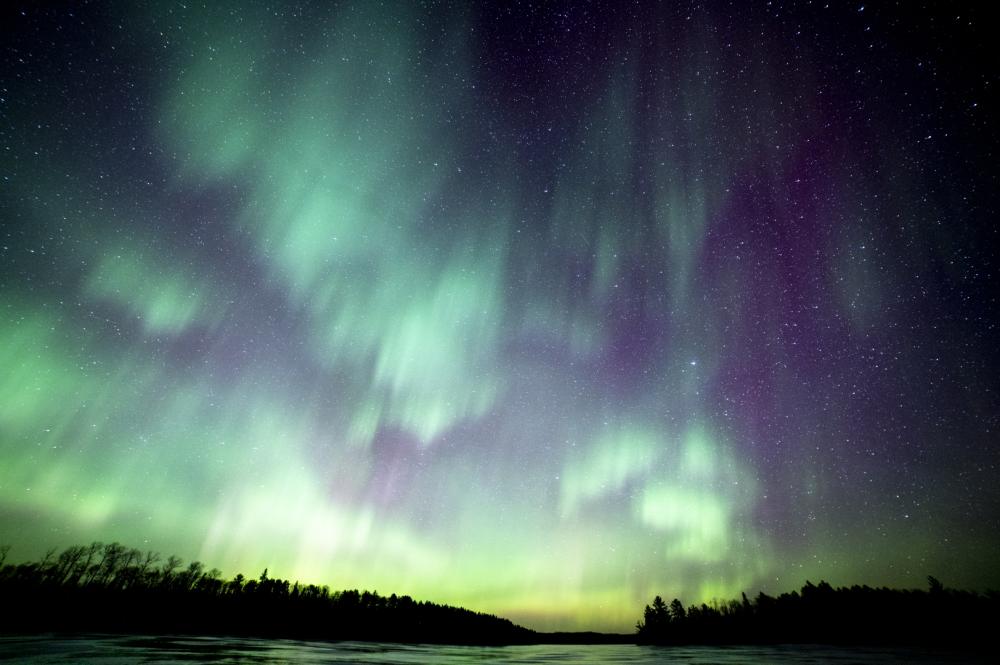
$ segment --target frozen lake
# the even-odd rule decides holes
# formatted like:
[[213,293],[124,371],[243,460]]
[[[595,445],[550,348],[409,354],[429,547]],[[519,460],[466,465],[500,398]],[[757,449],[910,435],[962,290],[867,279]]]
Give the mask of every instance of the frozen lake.
[[630,645],[546,645],[483,647],[347,642],[311,642],[294,640],[217,637],[160,637],[105,635],[71,637],[55,636],[0,637],[0,661],[36,664],[47,663],[119,664],[140,662],[155,663],[435,663],[441,664],[486,663],[629,663],[636,664],[669,663],[699,664],[718,663],[969,663],[990,661],[952,652],[866,648],[845,648],[805,645],[736,647],[653,647]]

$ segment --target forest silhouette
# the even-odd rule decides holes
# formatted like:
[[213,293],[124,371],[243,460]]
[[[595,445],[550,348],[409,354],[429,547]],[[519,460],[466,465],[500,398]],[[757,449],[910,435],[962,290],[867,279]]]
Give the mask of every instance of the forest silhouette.
[[1000,594],[994,591],[982,594],[945,588],[935,577],[928,577],[929,590],[903,590],[857,586],[835,588],[823,581],[815,585],[807,581],[803,589],[773,597],[760,592],[751,602],[744,593],[741,599],[686,607],[676,598],[667,605],[659,595],[646,607],[642,618],[637,624],[637,642],[644,644],[677,645],[702,644],[761,644],[794,643],[803,644],[932,646],[978,648],[995,644],[994,632],[1000,623]]
[[4,566],[9,545],[0,550],[0,631],[8,633],[58,632],[108,632],[142,634],[196,634],[336,640],[356,640],[468,644],[509,644],[537,642],[534,632],[495,616],[428,602],[417,601],[408,596],[383,596],[374,592],[353,590],[333,591],[326,587],[269,577],[266,569],[254,580],[239,574],[225,581],[217,569],[206,570],[197,560],[185,566],[175,555],[164,559],[159,554],[131,549],[117,543],[94,543],[88,546],[71,546],[57,555],[53,550],[38,561]]
[[747,598],[685,607],[678,598],[668,604],[659,596],[647,605],[633,635],[589,633],[538,633],[496,616],[401,596],[354,590],[332,591],[327,587],[270,577],[266,569],[255,579],[239,574],[226,581],[217,569],[206,570],[197,560],[185,566],[180,558],[128,548],[119,543],[94,543],[46,553],[39,561],[6,564],[9,546],[0,546],[0,633],[23,634],[40,632],[221,635],[328,640],[349,640],[480,645],[625,642],[659,645],[805,643],[851,645],[918,645],[981,648],[992,644],[992,632],[1000,622],[1000,594],[950,590],[931,576],[928,590],[900,590],[862,586],[835,588],[824,582],[774,597],[759,593],[752,601]]

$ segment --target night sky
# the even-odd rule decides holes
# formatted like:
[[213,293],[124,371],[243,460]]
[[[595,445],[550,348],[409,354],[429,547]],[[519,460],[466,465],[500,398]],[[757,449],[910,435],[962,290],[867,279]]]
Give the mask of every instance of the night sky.
[[973,3],[581,2],[468,4],[459,2],[231,3],[92,3],[55,8],[11,4],[2,10],[0,78],[0,538],[17,561],[72,544],[115,540],[237,572],[402,594],[499,614],[535,629],[631,630],[654,594],[690,602],[795,589],[806,580],[925,588],[927,574],[961,588],[1000,587],[1000,310],[998,306],[998,68],[995,27]]

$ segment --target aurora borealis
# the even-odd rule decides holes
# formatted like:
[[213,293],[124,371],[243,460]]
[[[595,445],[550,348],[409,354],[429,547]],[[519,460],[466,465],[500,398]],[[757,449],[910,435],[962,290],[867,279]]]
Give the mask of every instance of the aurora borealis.
[[498,614],[535,629],[630,630],[655,593],[691,602],[795,588],[806,579],[921,588],[930,573],[955,587],[1000,587],[1000,509],[997,263],[997,70],[985,19],[974,7],[813,3],[230,3],[150,3],[4,8],[0,119],[0,537],[18,559],[79,542],[115,540],[238,571],[423,598]]

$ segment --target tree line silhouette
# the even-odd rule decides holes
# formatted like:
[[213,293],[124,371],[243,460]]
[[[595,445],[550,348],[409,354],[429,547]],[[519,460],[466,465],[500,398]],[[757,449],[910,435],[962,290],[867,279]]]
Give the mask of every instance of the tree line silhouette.
[[537,634],[502,618],[455,607],[413,600],[410,596],[382,596],[374,592],[353,590],[333,591],[326,587],[269,577],[266,569],[254,580],[240,574],[226,581],[217,569],[206,570],[197,560],[185,566],[180,558],[128,548],[118,543],[96,543],[86,546],[72,546],[57,554],[55,550],[46,553],[41,560],[14,565],[5,563],[10,546],[0,547],[0,632],[13,633],[47,632],[110,632],[144,634],[199,634],[312,639],[475,644],[506,644],[538,642]]
[[931,576],[928,590],[900,590],[862,586],[834,588],[824,582],[774,597],[759,592],[758,597],[685,607],[678,598],[667,604],[659,595],[646,607],[633,637],[587,633],[537,633],[499,617],[396,595],[354,590],[331,591],[329,587],[271,578],[266,569],[255,579],[239,574],[226,581],[218,569],[206,570],[197,560],[185,566],[180,558],[99,542],[46,553],[39,561],[7,565],[8,546],[0,547],[0,633],[60,632],[103,632],[145,634],[187,634],[465,644],[597,643],[630,641],[659,645],[793,643],[925,645],[983,647],[991,645],[992,632],[1000,623],[1000,594],[991,591],[984,594],[948,589]]
[[994,591],[982,594],[945,588],[935,577],[928,577],[929,590],[902,590],[856,586],[835,588],[823,581],[816,585],[808,582],[799,590],[773,597],[760,592],[751,602],[744,593],[741,599],[686,607],[676,598],[667,605],[659,595],[646,607],[642,619],[636,624],[638,643],[667,645],[694,644],[817,643],[826,644],[940,646],[977,648],[991,645],[995,637],[992,633],[1000,626],[1000,594]]

